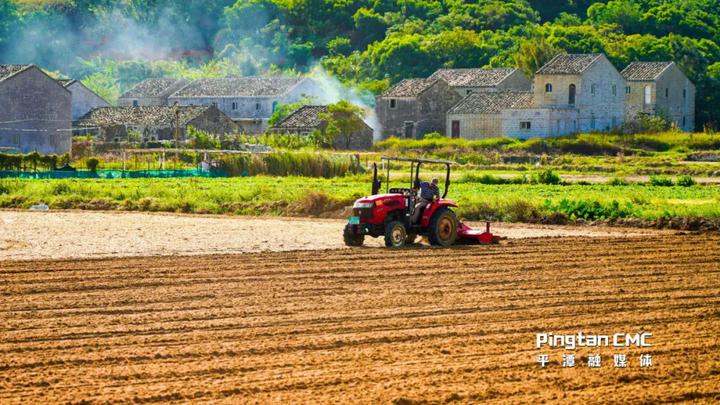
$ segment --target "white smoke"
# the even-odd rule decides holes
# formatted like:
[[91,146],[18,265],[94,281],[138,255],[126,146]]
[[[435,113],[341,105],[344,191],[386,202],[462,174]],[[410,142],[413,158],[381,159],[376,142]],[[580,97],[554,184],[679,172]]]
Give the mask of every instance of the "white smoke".
[[375,102],[374,95],[369,91],[362,91],[345,85],[336,78],[323,69],[322,65],[316,64],[310,71],[308,76],[318,83],[323,92],[320,94],[311,95],[321,104],[329,104],[344,100],[349,102],[364,109],[365,113],[364,121],[373,129],[374,137],[375,141],[379,140],[382,128],[374,109]]

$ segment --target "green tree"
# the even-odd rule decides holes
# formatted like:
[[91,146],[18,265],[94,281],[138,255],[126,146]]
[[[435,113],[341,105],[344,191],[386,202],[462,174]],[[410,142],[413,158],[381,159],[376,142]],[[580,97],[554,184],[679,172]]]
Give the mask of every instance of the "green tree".
[[319,118],[326,123],[325,133],[328,145],[333,145],[338,139],[345,149],[349,149],[359,132],[365,125],[362,119],[365,115],[365,111],[363,108],[356,106],[345,100],[342,100],[334,104],[328,105],[328,112],[319,114]]
[[537,70],[557,55],[561,53],[561,50],[553,46],[543,37],[535,37],[524,41],[520,45],[517,51],[513,56],[514,64],[531,78]]

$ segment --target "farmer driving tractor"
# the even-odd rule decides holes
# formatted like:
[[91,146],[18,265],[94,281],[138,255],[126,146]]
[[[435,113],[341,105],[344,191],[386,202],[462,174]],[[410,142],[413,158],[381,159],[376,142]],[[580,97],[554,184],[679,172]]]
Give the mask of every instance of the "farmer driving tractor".
[[433,178],[431,182],[421,182],[419,186],[420,191],[417,202],[416,201],[414,212],[411,218],[411,223],[417,223],[422,210],[436,200],[440,200],[440,193],[438,185],[438,178]]

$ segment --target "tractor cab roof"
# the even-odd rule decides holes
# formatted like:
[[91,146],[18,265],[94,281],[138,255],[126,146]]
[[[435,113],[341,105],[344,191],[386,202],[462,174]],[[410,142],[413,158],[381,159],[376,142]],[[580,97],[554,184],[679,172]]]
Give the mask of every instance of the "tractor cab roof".
[[381,156],[381,160],[396,161],[401,161],[419,163],[440,164],[449,165],[454,164],[457,162],[446,160],[429,159],[421,158],[415,158],[399,157],[385,156]]

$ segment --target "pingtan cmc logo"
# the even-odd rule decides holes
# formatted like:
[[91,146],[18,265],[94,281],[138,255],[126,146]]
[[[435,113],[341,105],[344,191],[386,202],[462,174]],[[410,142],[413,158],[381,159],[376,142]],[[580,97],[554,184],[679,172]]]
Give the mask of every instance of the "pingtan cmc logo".
[[[578,348],[613,348],[619,351],[629,348],[652,348],[651,340],[652,334],[648,332],[642,332],[633,334],[627,333],[618,333],[610,335],[603,335],[585,334],[581,332],[569,335],[543,332],[537,333],[535,345],[537,350],[557,349],[574,351]],[[642,368],[648,368],[653,366],[653,358],[651,354],[642,353],[634,359],[629,359],[626,353],[614,353],[612,357],[613,368],[628,368],[634,366]],[[589,368],[601,368],[606,360],[599,354],[589,354],[586,361],[576,364],[576,353],[563,353],[560,364],[564,368],[573,368],[577,366],[585,366]],[[549,365],[552,357],[548,354],[542,353],[537,356],[536,362],[543,368]]]

